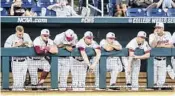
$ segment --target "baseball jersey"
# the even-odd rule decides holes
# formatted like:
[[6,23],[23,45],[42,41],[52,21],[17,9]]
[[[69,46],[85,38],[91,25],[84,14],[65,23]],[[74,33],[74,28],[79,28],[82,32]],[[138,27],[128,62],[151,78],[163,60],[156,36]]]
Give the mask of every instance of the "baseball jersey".
[[84,48],[84,49],[88,47],[91,48],[93,48],[96,49],[101,47],[97,44],[97,42],[93,40],[91,44],[89,45],[86,44],[84,40],[84,38],[80,39],[76,45],[76,48]]
[[[100,46],[103,47],[104,47],[105,44],[109,44],[108,43],[104,38],[102,41],[101,39]],[[120,47],[121,48],[122,48],[121,44],[116,40],[114,41],[113,42],[114,45],[119,45]]]
[[71,41],[69,41],[66,39],[65,32],[62,33],[57,35],[56,36],[54,40],[54,43],[57,45],[63,44],[67,44],[70,45],[75,46],[78,41],[78,38],[76,34],[73,34],[73,40]]
[[[157,39],[158,42],[156,43],[161,44],[163,43],[164,44],[169,44],[173,43],[173,42],[170,32],[164,32],[164,35],[162,36],[158,36],[157,34],[157,36],[158,41]],[[153,32],[152,34],[150,34],[149,39],[149,43],[150,45],[153,41],[155,37],[156,38],[155,34]]]
[[[29,42],[27,43],[32,44],[32,41],[30,37],[27,33],[24,33],[23,36],[23,38],[18,38],[16,34],[13,34],[9,36],[5,42],[4,47],[7,48],[14,47],[16,42],[22,41],[23,42]],[[14,57],[11,59],[19,59],[17,60],[21,59],[25,59],[27,57]],[[18,46],[17,48],[19,48]]]
[[[54,44],[53,40],[49,39],[48,38],[48,42],[44,42],[41,37],[42,36],[38,36],[38,38],[37,36],[33,42],[33,45],[36,46],[40,46],[42,48],[43,47],[50,46],[54,45]],[[44,57],[36,56],[38,57],[31,57],[34,59],[44,59]]]
[[[81,39],[80,39],[76,45],[76,48],[80,49],[84,49],[89,47],[90,48],[99,49],[100,47],[97,43],[96,41],[95,43],[94,39],[90,45],[87,45],[84,40],[84,38],[83,38]],[[81,57],[75,57],[75,59],[82,60],[84,59]],[[91,58],[88,57],[89,61]]]
[[175,31],[172,36],[172,40],[175,45]]
[[23,38],[18,38],[16,34],[13,34],[9,36],[5,42],[4,47],[6,48],[10,47],[14,47],[16,42],[23,41],[23,42],[27,42],[31,44],[32,44],[32,41],[30,37],[27,33],[24,33],[23,36]]
[[144,43],[140,45],[137,43],[136,38],[132,39],[126,46],[127,49],[128,47],[130,51],[133,51],[137,49],[137,48],[142,49],[143,49],[145,53],[151,52],[149,51],[151,50],[150,46],[149,46],[147,41],[144,41]]

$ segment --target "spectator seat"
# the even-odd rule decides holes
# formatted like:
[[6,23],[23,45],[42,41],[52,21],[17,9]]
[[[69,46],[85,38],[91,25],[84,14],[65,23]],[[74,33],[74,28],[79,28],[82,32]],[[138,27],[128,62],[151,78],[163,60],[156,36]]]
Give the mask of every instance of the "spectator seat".
[[1,16],[8,16],[8,13],[6,9],[4,8],[0,8],[1,14]]
[[11,7],[12,1],[13,0],[1,0],[1,7],[6,7],[7,8]]
[[167,14],[168,17],[175,17],[175,8],[171,9],[168,9]]
[[128,8],[126,13],[127,17],[141,17],[146,16],[145,13],[146,12],[142,9],[138,8]]
[[154,9],[148,10],[147,12],[147,16],[152,17],[166,17],[166,13],[161,9],[156,8]]

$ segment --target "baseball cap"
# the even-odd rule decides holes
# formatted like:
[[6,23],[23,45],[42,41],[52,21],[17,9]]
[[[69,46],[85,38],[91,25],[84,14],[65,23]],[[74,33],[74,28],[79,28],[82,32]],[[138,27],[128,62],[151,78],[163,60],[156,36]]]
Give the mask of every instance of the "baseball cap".
[[85,38],[91,39],[94,38],[93,33],[90,31],[86,31],[84,35],[84,39]]
[[46,35],[50,36],[50,31],[47,29],[42,29],[41,31],[41,35]]
[[106,38],[115,38],[115,34],[113,32],[109,32],[106,34]]
[[141,37],[146,38],[146,32],[142,31],[139,31],[137,35],[137,37]]
[[156,23],[155,27],[160,27],[164,28],[164,23],[160,22],[159,22],[157,23]]
[[73,39],[74,31],[71,29],[69,29],[65,31],[65,36],[68,41],[72,41]]

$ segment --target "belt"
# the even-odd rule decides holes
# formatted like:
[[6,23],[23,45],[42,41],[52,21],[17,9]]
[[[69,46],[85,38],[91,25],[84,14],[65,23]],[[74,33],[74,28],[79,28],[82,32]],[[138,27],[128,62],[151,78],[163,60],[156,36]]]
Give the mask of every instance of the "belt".
[[23,62],[27,59],[16,60],[18,59],[12,61],[16,61],[19,62]]
[[79,59],[73,56],[74,59],[81,62],[84,61],[83,59]]
[[33,60],[40,60],[42,59],[37,59],[33,58]]
[[159,61],[164,60],[167,58],[161,58],[163,59],[158,58],[154,58]]

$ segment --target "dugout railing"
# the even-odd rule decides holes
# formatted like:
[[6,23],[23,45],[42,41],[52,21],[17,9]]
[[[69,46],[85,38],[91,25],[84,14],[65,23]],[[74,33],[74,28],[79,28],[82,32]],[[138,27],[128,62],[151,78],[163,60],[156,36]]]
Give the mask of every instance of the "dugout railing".
[[[10,63],[10,58],[13,56],[37,56],[33,48],[1,48],[1,56],[2,60],[1,64],[2,70],[2,89],[9,89],[9,85]],[[171,57],[174,56],[175,56],[175,48],[153,48],[151,51],[151,56],[148,60],[147,58],[147,86],[148,88],[152,88],[154,85],[154,79],[153,81],[154,75],[153,76],[154,71],[153,62],[154,57],[159,56],[166,56],[167,58],[167,64],[171,64]],[[58,49],[59,51],[59,53],[54,55],[49,54],[50,57],[51,55],[51,89],[58,89],[58,57],[73,56],[80,56],[78,49],[75,49],[71,52],[67,51],[63,49]],[[116,51],[108,52],[102,49],[102,54],[100,59],[99,70],[99,88],[106,88],[106,58],[109,56],[123,57],[127,57],[128,55],[128,49],[125,48],[120,51]],[[94,56],[95,54],[94,50],[90,48],[87,48],[86,51],[88,56]],[[144,54],[144,51],[140,49],[135,50],[135,54],[140,55]]]

